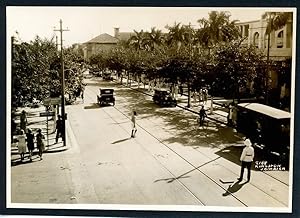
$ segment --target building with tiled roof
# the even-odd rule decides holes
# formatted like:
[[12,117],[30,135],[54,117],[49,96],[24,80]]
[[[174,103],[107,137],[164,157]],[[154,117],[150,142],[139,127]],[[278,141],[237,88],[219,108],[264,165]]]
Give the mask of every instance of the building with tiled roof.
[[106,33],[101,34],[82,44],[83,51],[84,55],[84,60],[86,61],[93,55],[104,51],[108,51],[117,46],[118,42],[123,41],[127,41],[132,36],[136,34],[133,32],[121,32],[120,33],[119,28],[114,28],[114,36],[112,36]]
[[83,44],[84,60],[88,60],[93,54],[96,54],[100,52],[112,50],[111,49],[116,46],[119,40],[116,38],[106,33],[103,33],[92,39],[84,43]]

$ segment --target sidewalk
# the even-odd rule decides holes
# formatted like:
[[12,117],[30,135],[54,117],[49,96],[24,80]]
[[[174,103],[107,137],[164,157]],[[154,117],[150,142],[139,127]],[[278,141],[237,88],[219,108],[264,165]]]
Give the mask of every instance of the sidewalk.
[[[45,112],[45,107],[41,105],[40,107],[36,108],[24,107],[26,108],[19,108],[16,112],[17,116],[16,117],[16,123],[19,128],[19,114],[21,114],[22,110],[26,110],[28,124],[27,125],[27,129],[31,129],[34,136],[37,134],[37,130],[40,129],[42,130],[42,133],[45,137],[44,141],[45,147],[44,153],[48,153],[61,152],[69,149],[71,144],[69,138],[70,140],[69,128],[69,124],[66,119],[66,146],[64,146],[61,138],[59,138],[58,143],[55,143],[56,133],[55,125],[54,121],[52,117],[48,117],[48,138],[47,135],[47,117],[41,117],[40,114],[41,112]],[[17,164],[18,161],[20,161],[17,144],[12,142],[11,145],[11,157],[12,165]],[[37,155],[38,151],[35,143],[34,156]],[[25,162],[27,159],[27,152],[25,156]],[[12,138],[18,138],[15,134]]]

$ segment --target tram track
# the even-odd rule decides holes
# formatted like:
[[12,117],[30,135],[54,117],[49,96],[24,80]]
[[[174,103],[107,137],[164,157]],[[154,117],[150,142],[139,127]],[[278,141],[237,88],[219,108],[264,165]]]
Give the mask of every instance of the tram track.
[[[290,185],[286,183],[267,173],[263,171],[262,171],[264,174],[270,177],[287,186],[288,186]],[[196,119],[198,115],[198,113],[195,113],[195,112],[180,105],[175,105],[178,107],[182,109],[182,110],[186,110],[194,114],[197,114],[195,118]],[[143,94],[148,96],[153,97],[152,95],[138,90],[136,90],[132,88],[129,88],[132,90]],[[210,122],[216,123],[218,123],[225,124],[219,121],[217,121],[208,116],[208,118],[212,121]],[[214,148],[220,148],[216,146],[212,144],[211,144]],[[209,144],[210,144],[208,141],[204,139],[203,140]],[[231,154],[228,154],[232,157],[235,157]],[[198,151],[199,152],[203,154],[202,152]]]
[[[192,171],[196,170],[222,189],[227,192],[234,198],[242,204],[247,207],[248,207],[248,205],[236,196],[221,185],[215,180],[204,172],[199,169],[199,166],[196,166],[179,153],[177,152],[154,135],[145,128],[139,124],[137,124],[138,126],[146,132],[152,137],[154,138],[161,144],[167,148],[188,164],[193,168]],[[179,183],[197,199],[201,205],[205,206],[205,204],[200,200],[202,199],[197,198],[195,194],[191,193],[193,192],[179,180],[176,175],[175,175],[162,164],[157,158],[153,155],[140,143],[139,143],[147,152],[161,164],[163,168],[167,170],[174,178],[174,180],[175,180]],[[262,189],[252,184],[253,186],[275,200],[285,205],[285,203],[277,199],[270,195]],[[90,89],[91,93],[87,95],[90,99],[94,100],[95,96],[97,93],[93,90]],[[130,117],[124,113],[121,109],[115,106],[115,110],[116,110],[124,116],[130,119]],[[194,149],[202,155],[207,157],[207,158],[211,160],[207,162],[209,162],[214,161],[204,153],[196,149]],[[262,172],[266,175],[271,177],[287,186],[289,186],[285,183],[284,183],[280,180],[279,180],[264,172]],[[116,122],[117,122],[113,117],[104,110],[104,111],[110,118]],[[222,165],[219,166],[221,166],[225,169],[233,173],[235,173],[230,169]],[[212,145],[215,148],[219,148],[218,146]],[[166,131],[170,133],[171,132],[165,129],[164,131]],[[209,143],[209,142],[204,139],[205,142]],[[155,122],[151,121],[153,124],[155,124]],[[123,129],[126,131],[128,130]]]

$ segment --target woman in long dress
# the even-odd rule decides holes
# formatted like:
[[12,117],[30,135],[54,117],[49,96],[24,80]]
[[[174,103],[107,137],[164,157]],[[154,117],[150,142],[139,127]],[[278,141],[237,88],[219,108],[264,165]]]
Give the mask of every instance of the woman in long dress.
[[18,151],[20,155],[21,159],[21,161],[23,161],[26,151],[26,136],[23,129],[22,131],[21,129],[21,133],[18,137]]

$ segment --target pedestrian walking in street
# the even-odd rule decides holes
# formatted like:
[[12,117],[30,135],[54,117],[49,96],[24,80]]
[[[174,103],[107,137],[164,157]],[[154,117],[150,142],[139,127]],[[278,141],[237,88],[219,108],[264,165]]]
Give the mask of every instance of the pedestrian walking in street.
[[253,149],[252,144],[249,138],[244,141],[245,146],[246,146],[243,150],[240,159],[241,163],[241,167],[240,178],[239,176],[238,181],[242,181],[244,172],[244,169],[247,168],[248,172],[247,176],[247,180],[248,182],[250,181],[251,173],[251,167],[254,157],[254,147]]
[[18,151],[20,155],[21,159],[22,162],[24,159],[24,158],[26,151],[26,136],[24,132],[24,130],[20,130],[20,134],[21,133],[18,137],[17,139],[18,141]]
[[27,119],[26,112],[27,111],[23,110],[20,116],[20,125],[21,129],[25,132],[24,133],[26,132]]
[[34,147],[34,135],[33,135],[31,130],[29,128],[27,131],[26,138],[27,144],[27,148],[29,152],[29,156],[31,162],[32,160],[33,153]]
[[56,136],[56,143],[58,143],[58,139],[59,137],[63,137],[63,122],[61,116],[62,115],[58,115],[58,120],[56,122],[56,131],[57,129]]
[[45,138],[43,134],[41,133],[41,129],[38,129],[38,132],[36,136],[37,147],[39,154],[40,160],[42,160],[42,156],[45,149],[44,143],[43,141]]
[[137,115],[136,111],[133,111],[131,119],[132,124],[132,128],[131,137],[134,138],[137,131],[136,124],[136,115]]
[[199,116],[200,120],[199,119],[200,126],[203,126],[205,117],[207,116],[206,112],[203,105],[202,106],[199,113],[200,118]]

